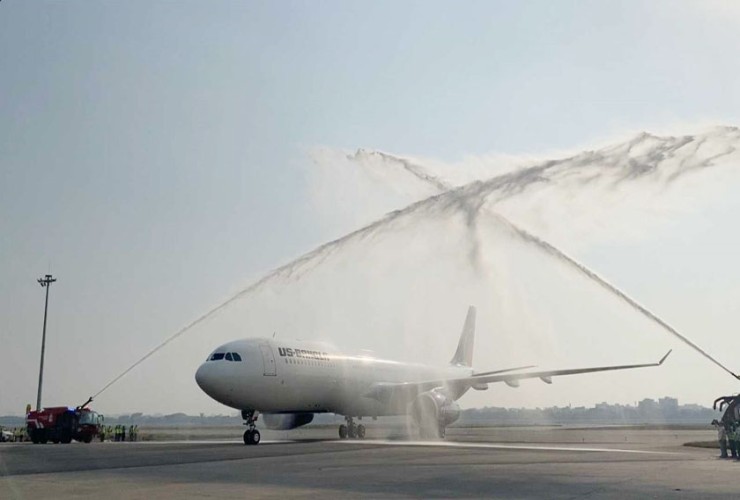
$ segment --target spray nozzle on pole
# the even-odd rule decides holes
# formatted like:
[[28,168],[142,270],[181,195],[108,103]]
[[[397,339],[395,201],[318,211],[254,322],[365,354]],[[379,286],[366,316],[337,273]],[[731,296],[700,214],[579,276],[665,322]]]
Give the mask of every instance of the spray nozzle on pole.
[[89,398],[85,403],[81,405],[76,408],[77,410],[81,410],[83,409],[89,404],[93,401],[93,397],[89,397]]

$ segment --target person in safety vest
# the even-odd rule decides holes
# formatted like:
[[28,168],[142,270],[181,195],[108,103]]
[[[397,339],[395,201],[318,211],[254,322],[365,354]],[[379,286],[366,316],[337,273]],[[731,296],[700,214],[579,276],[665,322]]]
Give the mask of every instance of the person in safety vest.
[[728,447],[732,458],[737,458],[737,448],[735,438],[735,429],[734,422],[728,421],[726,424],[726,433],[728,441]]
[[718,434],[718,441],[720,449],[720,458],[728,458],[727,451],[727,436],[725,426],[716,419],[712,421],[712,425],[716,427]]

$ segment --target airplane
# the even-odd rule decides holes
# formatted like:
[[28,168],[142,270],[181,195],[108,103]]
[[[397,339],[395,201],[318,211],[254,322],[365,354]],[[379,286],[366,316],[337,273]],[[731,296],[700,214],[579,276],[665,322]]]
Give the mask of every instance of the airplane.
[[354,418],[411,415],[423,439],[443,439],[448,426],[460,417],[460,408],[456,401],[470,389],[486,390],[491,383],[503,382],[517,388],[521,379],[538,378],[550,385],[553,377],[607,371],[661,366],[671,351],[656,363],[542,371],[524,371],[535,367],[525,366],[477,373],[472,366],[476,313],[476,308],[470,305],[455,353],[447,367],[405,363],[364,356],[345,355],[323,342],[278,340],[265,338],[252,338],[233,341],[216,348],[195,372],[196,384],[209,396],[224,405],[240,410],[247,429],[243,436],[244,443],[251,445],[260,443],[260,434],[255,424],[260,413],[266,426],[273,430],[290,430],[310,423],[316,413],[333,413],[345,416],[346,423],[339,426],[339,439],[364,439],[366,431],[364,425],[355,423]]

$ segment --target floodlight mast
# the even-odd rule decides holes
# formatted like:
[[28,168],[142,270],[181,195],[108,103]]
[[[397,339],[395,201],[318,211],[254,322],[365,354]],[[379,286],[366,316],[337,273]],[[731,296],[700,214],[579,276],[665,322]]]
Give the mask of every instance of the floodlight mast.
[[45,349],[46,331],[49,294],[49,290],[52,283],[58,281],[50,274],[48,274],[43,278],[36,279],[42,287],[46,288],[46,293],[44,315],[42,339],[39,376],[38,388],[36,406],[37,411],[41,410],[41,402],[43,378],[44,362]]

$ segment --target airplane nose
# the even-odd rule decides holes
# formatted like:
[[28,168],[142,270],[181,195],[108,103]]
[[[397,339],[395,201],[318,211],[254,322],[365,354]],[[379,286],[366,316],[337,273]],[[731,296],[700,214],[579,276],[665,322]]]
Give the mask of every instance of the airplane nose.
[[204,362],[196,371],[195,378],[196,382],[201,389],[209,395],[209,386],[210,388],[209,378],[207,372],[208,372],[208,368]]
[[206,362],[201,365],[196,371],[195,376],[195,381],[202,391],[210,397],[224,404],[229,405],[232,397],[232,388],[229,382],[228,375],[224,373],[223,366],[219,366],[219,364]]

